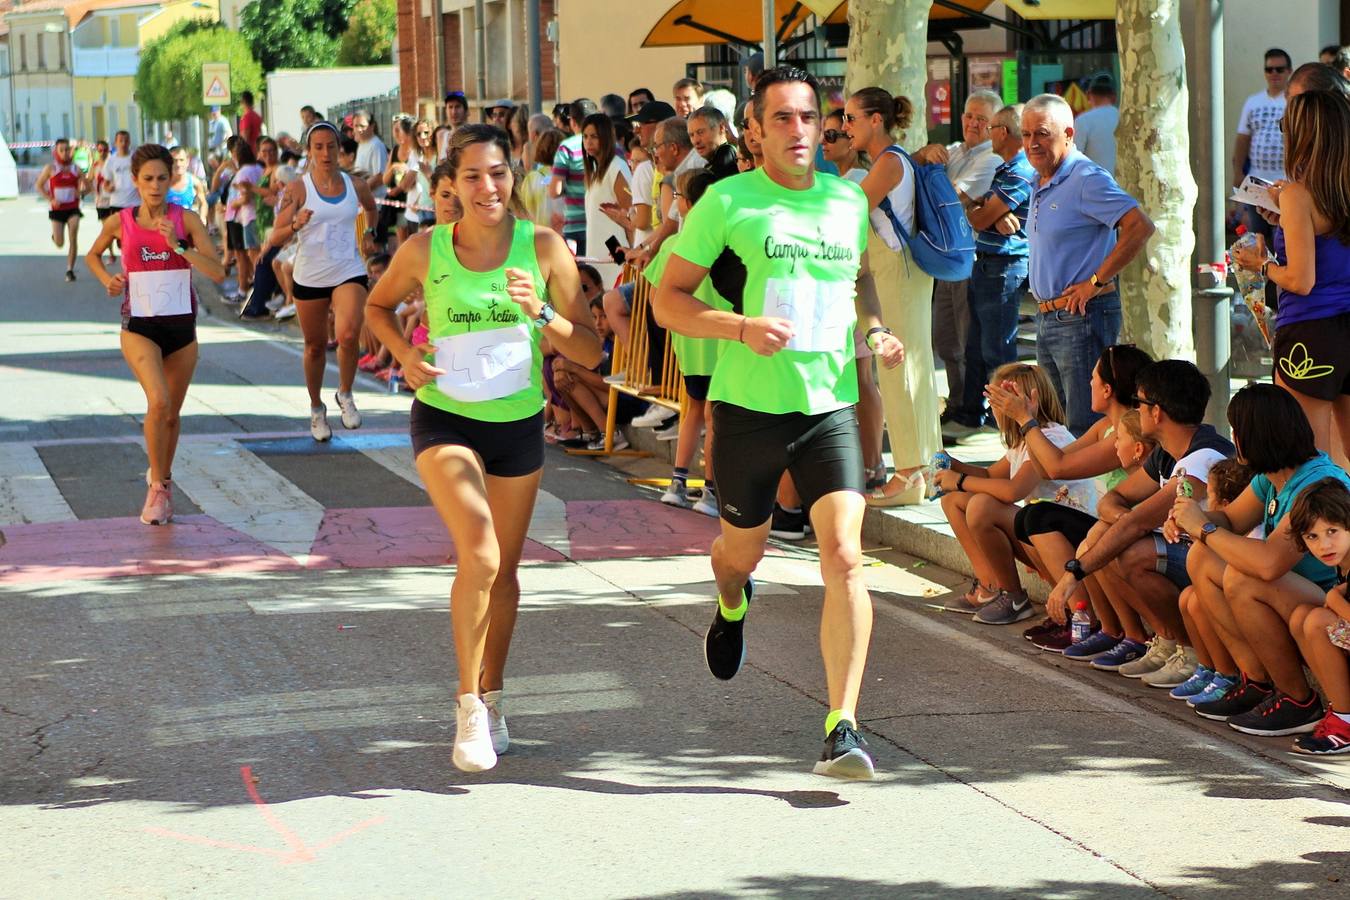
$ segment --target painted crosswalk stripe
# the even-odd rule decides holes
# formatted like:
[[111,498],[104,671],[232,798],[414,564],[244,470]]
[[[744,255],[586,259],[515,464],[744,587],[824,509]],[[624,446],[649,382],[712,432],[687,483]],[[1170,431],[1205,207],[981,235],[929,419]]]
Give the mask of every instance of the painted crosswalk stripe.
[[35,449],[30,445],[19,443],[0,443],[0,525],[50,523],[76,520],[76,516],[51,477]]
[[180,445],[174,465],[174,481],[204,512],[224,524],[290,556],[302,565],[307,565],[313,542],[324,517],[324,509],[320,504],[235,441],[226,439],[212,442],[186,442]]

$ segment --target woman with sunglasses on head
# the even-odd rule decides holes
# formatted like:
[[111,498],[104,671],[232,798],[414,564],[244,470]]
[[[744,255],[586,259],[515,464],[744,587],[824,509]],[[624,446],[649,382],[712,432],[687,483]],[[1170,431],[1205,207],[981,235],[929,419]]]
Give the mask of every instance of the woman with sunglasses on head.
[[924,496],[923,468],[942,447],[932,347],[932,278],[916,265],[903,246],[897,227],[913,235],[915,198],[913,169],[909,161],[893,148],[897,132],[908,126],[913,114],[913,105],[906,97],[893,97],[882,88],[870,87],[855,92],[846,103],[842,122],[853,151],[867,154],[873,165],[860,183],[871,206],[867,256],[881,304],[882,321],[907,348],[903,364],[878,380],[893,457],[894,476],[868,496],[868,505],[889,506],[919,503]]
[[[464,772],[491,769],[510,743],[502,708],[503,677],[520,595],[517,571],[540,482],[544,453],[541,339],[586,368],[599,364],[603,354],[581,291],[576,262],[558,234],[516,214],[509,138],[490,125],[467,125],[454,132],[447,160],[436,170],[436,194],[452,193],[464,211],[462,220],[412,237],[399,251],[370,297],[370,327],[401,363],[407,385],[417,390],[409,421],[417,470],[456,547],[456,570],[449,597],[458,674],[457,727],[451,761]],[[414,346],[401,334],[395,312],[402,298],[420,289],[425,299],[430,341]]]
[[361,178],[353,179],[338,168],[339,133],[333,124],[321,121],[310,127],[304,139],[309,162],[305,174],[286,186],[277,212],[271,240],[281,246],[293,237],[297,240],[293,272],[293,292],[304,339],[304,374],[311,404],[310,425],[313,439],[324,443],[332,434],[321,397],[327,354],[329,311],[333,310],[338,344],[339,384],[335,399],[345,428],[359,428],[362,420],[351,395],[359,356],[358,344],[368,286],[367,274],[358,243],[356,224],[358,213],[364,208],[367,222],[375,219],[375,203],[369,188]]
[[[172,519],[171,471],[181,426],[179,414],[197,362],[196,322],[197,298],[191,282],[191,269],[196,268],[218,284],[226,272],[199,216],[168,200],[175,165],[169,150],[157,144],[144,144],[131,157],[130,172],[141,202],[104,219],[102,230],[84,259],[110,296],[121,298],[123,356],[147,396],[147,410],[143,424],[149,466],[146,475],[148,489],[140,520],[146,525],[165,525]],[[116,240],[122,244],[124,274],[111,275],[103,265],[102,255]]]
[[[886,472],[883,457],[883,438],[884,426],[881,395],[878,388],[872,359],[873,355],[860,328],[855,326],[854,335],[855,353],[859,398],[857,413],[862,440],[867,490],[875,490],[885,486]],[[854,149],[844,127],[844,111],[836,108],[824,117],[821,149],[825,160],[835,165],[840,176],[861,184],[869,170],[866,155]]]
[[412,129],[413,141],[407,159],[405,173],[398,187],[404,192],[406,205],[400,234],[406,236],[435,224],[435,214],[432,202],[430,176],[435,166],[436,157],[432,123],[426,118],[416,122]]
[[1275,382],[1293,394],[1309,419],[1317,448],[1345,466],[1350,443],[1350,106],[1340,94],[1312,91],[1288,99],[1283,120],[1285,169],[1289,180],[1270,187],[1270,194],[1280,211],[1280,226],[1274,238],[1275,260],[1269,260],[1265,240],[1258,234],[1255,246],[1234,249],[1233,258],[1238,267],[1263,273],[1281,290],[1273,349]]

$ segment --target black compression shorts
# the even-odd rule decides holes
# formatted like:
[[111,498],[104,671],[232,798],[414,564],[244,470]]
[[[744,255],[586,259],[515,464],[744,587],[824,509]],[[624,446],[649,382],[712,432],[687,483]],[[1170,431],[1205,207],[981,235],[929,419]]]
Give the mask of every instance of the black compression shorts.
[[839,491],[863,493],[865,487],[861,443],[855,412],[852,407],[814,415],[798,413],[775,414],[758,412],[720,401],[713,403],[714,432],[713,457],[722,519],[739,528],[759,527],[771,517],[779,481],[784,471],[789,472],[808,512],[821,497]]
[[528,475],[542,468],[544,458],[543,411],[524,419],[508,422],[485,422],[445,411],[414,399],[410,417],[410,434],[415,460],[424,450],[441,445],[463,446],[473,450],[483,461],[485,474],[498,477],[516,477]]
[[298,301],[321,300],[330,299],[334,290],[338,287],[348,284],[357,284],[368,291],[369,285],[368,275],[359,275],[348,279],[338,285],[327,287],[312,287],[295,282],[293,289],[294,299]]

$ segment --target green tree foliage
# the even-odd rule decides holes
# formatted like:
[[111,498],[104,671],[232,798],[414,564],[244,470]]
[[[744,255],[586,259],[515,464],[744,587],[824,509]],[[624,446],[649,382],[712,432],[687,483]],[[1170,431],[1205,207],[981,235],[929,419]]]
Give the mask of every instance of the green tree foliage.
[[350,22],[342,36],[337,59],[338,64],[347,66],[384,65],[392,63],[393,55],[393,45],[397,30],[397,13],[396,0],[358,0],[351,11]]
[[232,95],[237,99],[241,91],[250,90],[256,95],[262,94],[264,83],[262,70],[245,40],[237,33],[209,20],[198,19],[181,22],[143,48],[135,78],[137,102],[142,106],[148,119],[169,121],[207,115],[208,107],[202,103],[201,65],[208,62],[230,63]]
[[256,0],[242,9],[239,28],[265,72],[280,68],[319,68],[334,66],[338,57],[339,38],[346,29],[349,17],[356,0]]

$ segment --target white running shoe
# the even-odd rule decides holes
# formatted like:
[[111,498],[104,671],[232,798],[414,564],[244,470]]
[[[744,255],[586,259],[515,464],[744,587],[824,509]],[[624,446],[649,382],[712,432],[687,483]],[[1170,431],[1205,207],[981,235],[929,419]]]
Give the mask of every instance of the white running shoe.
[[663,424],[673,417],[677,415],[677,411],[653,402],[644,413],[634,418],[630,424],[634,427],[655,427]]
[[493,748],[488,710],[478,696],[468,693],[460,695],[457,706],[457,725],[452,757],[453,764],[463,772],[479,772],[489,770],[496,765],[497,755]]
[[692,506],[693,511],[715,518],[720,517],[720,512],[715,492],[711,492],[705,489],[700,498]]
[[487,711],[491,741],[494,752],[499,756],[505,753],[509,747],[509,734],[504,713],[504,706],[501,690],[483,692],[481,699]]
[[[616,430],[613,437],[613,443],[611,448],[611,452],[615,452],[630,448],[630,444],[624,433],[620,430]],[[586,450],[594,451],[605,451],[605,437],[602,435],[595,440],[587,444]]]
[[693,507],[693,502],[688,498],[686,481],[672,478],[670,484],[660,498],[660,503],[686,509]]
[[359,429],[362,424],[361,416],[356,406],[351,391],[345,392],[340,391],[335,394],[335,400],[341,412],[341,420],[344,427],[348,429]]
[[274,317],[276,321],[284,321],[293,318],[297,315],[297,309],[295,303],[282,305],[275,313]]
[[681,425],[677,418],[663,427],[654,430],[653,434],[658,441],[673,441],[678,440]]
[[332,432],[326,417],[326,405],[320,404],[311,408],[310,421],[311,434],[314,440],[320,442],[325,442],[331,439]]

